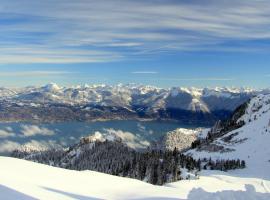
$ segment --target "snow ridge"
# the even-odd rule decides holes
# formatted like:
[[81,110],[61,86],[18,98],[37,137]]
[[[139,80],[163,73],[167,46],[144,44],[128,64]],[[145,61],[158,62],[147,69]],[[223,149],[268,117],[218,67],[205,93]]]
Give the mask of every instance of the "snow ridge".
[[246,161],[247,165],[247,168],[243,170],[249,176],[251,176],[270,179],[270,174],[268,171],[270,164],[269,160],[270,156],[270,150],[269,146],[270,136],[270,94],[266,95],[259,95],[251,99],[248,103],[246,109],[244,113],[237,121],[239,123],[244,122],[244,125],[234,130],[230,131],[224,135],[216,139],[208,145],[208,147],[215,146],[216,151],[210,151],[205,148],[200,148],[193,150],[188,151],[187,154],[191,154],[197,158],[208,158],[210,157],[215,160],[224,159],[234,159],[238,158]]

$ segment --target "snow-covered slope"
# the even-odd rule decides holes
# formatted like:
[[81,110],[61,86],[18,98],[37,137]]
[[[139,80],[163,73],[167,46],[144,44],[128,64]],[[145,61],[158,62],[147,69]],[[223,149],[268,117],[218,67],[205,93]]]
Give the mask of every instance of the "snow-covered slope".
[[117,199],[150,199],[159,200],[163,199],[168,200],[185,199],[196,200],[200,199],[207,200],[235,200],[244,199],[242,200],[261,199],[266,200],[270,198],[269,188],[270,184],[269,179],[259,179],[255,177],[245,177],[241,170],[237,170],[234,174],[211,171],[204,171],[198,180],[184,180],[162,186],[156,186],[140,181],[132,179],[113,176],[91,171],[75,171],[57,168],[14,158],[0,157],[0,200],[30,200],[35,199],[50,200],[64,200],[79,199],[83,200],[104,199],[112,200]]
[[[247,172],[247,176],[254,177],[258,177],[270,179],[270,150],[269,146],[270,138],[270,95],[259,95],[250,100],[244,113],[237,121],[239,124],[243,120],[245,124],[241,127],[229,132],[222,136],[216,139],[207,146],[200,149],[194,150],[189,151],[188,154],[192,154],[193,156],[203,158],[205,157],[215,159],[234,159],[238,158],[246,161],[247,168],[243,170]],[[220,151],[209,152],[211,146],[215,146]]]

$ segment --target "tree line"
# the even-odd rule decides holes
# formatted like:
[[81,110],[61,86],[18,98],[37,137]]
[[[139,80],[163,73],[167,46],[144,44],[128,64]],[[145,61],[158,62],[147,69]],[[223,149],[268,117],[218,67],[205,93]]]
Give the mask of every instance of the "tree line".
[[68,150],[61,149],[57,150],[54,149],[41,152],[34,152],[30,153],[15,151],[12,154],[13,157],[21,158],[58,167],[75,170],[92,170],[118,176],[133,178],[157,185],[162,185],[165,183],[177,181],[185,178],[182,173],[183,169],[194,173],[201,170],[202,167],[206,169],[228,170],[230,169],[243,168],[242,162],[237,160],[221,161],[204,160],[203,162],[199,159],[197,160],[189,156],[180,153],[176,148],[172,151],[168,150],[164,151],[160,150],[156,150],[136,151],[128,147],[120,141],[107,141],[103,142],[95,141],[97,142],[85,143],[81,143],[69,148]]

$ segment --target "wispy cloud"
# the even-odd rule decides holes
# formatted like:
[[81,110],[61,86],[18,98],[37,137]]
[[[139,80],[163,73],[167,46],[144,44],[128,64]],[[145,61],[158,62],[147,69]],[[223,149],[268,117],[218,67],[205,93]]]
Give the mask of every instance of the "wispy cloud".
[[16,149],[18,149],[20,146],[21,145],[17,142],[12,141],[8,140],[4,140],[0,142],[0,153],[9,153]]
[[56,133],[52,130],[48,129],[44,127],[40,127],[36,125],[21,125],[21,132],[23,135],[23,137],[29,137],[38,135],[49,136],[53,135]]
[[171,81],[232,81],[237,79],[231,78],[218,78],[212,77],[214,78],[209,77],[211,78],[161,78],[158,80]]
[[93,1],[68,1],[40,1],[30,0],[26,1],[16,0],[2,0],[0,7],[1,20],[0,45],[0,63],[72,63],[109,62],[138,55],[158,54],[170,51],[196,51],[216,49],[227,51],[245,51],[249,49],[268,48],[254,44],[248,46],[232,41],[248,41],[270,39],[270,6],[268,0],[252,1],[233,0],[221,1],[206,0],[202,1],[143,1],[123,0],[111,1],[107,0]]
[[75,72],[63,71],[16,71],[12,72],[0,72],[0,77],[21,77],[28,76],[26,77],[32,76],[36,77],[36,76],[40,77],[41,76],[47,76],[62,75],[74,73]]
[[134,74],[158,74],[158,72],[154,71],[135,71],[130,73]]
[[7,130],[0,130],[0,138],[14,137],[15,135],[15,133],[11,131]]

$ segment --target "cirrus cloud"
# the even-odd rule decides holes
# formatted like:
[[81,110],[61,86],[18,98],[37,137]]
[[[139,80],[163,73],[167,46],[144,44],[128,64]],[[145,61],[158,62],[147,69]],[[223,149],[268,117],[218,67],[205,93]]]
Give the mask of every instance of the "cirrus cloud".
[[268,0],[252,1],[233,0],[221,1],[204,0],[200,1],[195,0],[187,1],[157,1],[147,0],[143,1],[123,0],[112,1],[108,0],[92,1],[86,1],[82,0],[74,1],[69,0],[65,1],[40,1],[30,0],[26,1],[16,0],[11,1],[2,0],[0,7],[1,19],[0,46],[0,63],[75,63],[108,62],[130,57],[164,53],[174,51],[199,51],[204,50],[225,51],[269,50],[269,46],[256,43],[248,43],[249,41],[270,40],[270,6]]
[[63,71],[14,71],[12,72],[0,72],[0,77],[22,77],[29,76],[27,77],[35,76],[33,77],[40,76],[38,77],[45,76],[49,76],[60,75],[64,75],[73,73],[75,72]]
[[158,74],[158,72],[154,71],[135,71],[130,73],[134,74]]

